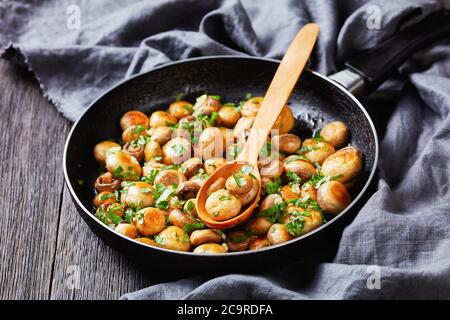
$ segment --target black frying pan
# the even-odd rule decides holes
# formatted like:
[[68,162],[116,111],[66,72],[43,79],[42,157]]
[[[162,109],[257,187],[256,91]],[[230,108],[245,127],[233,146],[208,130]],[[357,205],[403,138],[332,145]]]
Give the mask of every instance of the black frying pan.
[[[173,271],[178,275],[228,272],[252,272],[275,265],[279,266],[306,256],[313,250],[322,250],[330,244],[336,233],[340,233],[352,215],[356,213],[355,207],[374,176],[378,157],[377,135],[373,123],[366,111],[353,94],[367,94],[375,89],[415,51],[446,35],[450,35],[449,12],[442,11],[402,31],[376,49],[366,53],[345,64],[348,68],[328,78],[310,70],[304,71],[289,101],[297,122],[294,130],[303,138],[330,121],[339,120],[347,124],[351,132],[350,143],[360,149],[364,155],[363,173],[359,185],[352,190],[352,203],[348,208],[319,228],[305,235],[285,243],[258,250],[218,255],[203,255],[174,251],[153,247],[133,241],[112,230],[95,218],[92,203],[94,195],[93,185],[98,173],[98,165],[92,155],[93,146],[101,141],[120,136],[119,118],[127,111],[137,109],[149,114],[156,110],[166,108],[179,92],[186,93],[186,100],[191,100],[206,91],[221,95],[225,101],[241,99],[247,91],[256,96],[263,95],[268,87],[278,65],[278,61],[260,58],[229,56],[221,56],[190,59],[165,65],[126,80],[108,91],[94,102],[73,127],[67,139],[63,161],[65,179],[79,213],[94,232],[108,244],[140,264],[151,267],[152,272],[159,269],[166,273]],[[76,182],[81,179],[86,182],[82,185]]]

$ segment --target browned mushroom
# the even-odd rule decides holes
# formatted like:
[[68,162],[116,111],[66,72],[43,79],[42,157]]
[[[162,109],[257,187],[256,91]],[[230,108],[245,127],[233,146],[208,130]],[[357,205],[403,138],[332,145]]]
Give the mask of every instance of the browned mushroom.
[[144,149],[140,144],[127,142],[127,143],[124,144],[123,149],[124,151],[128,153],[132,156],[134,157],[140,162],[144,160]]
[[121,118],[120,121],[120,125],[123,131],[130,127],[139,125],[145,127],[143,128],[148,128],[149,124],[149,118],[143,113],[139,111],[134,110],[126,112]]
[[113,177],[113,176],[110,172],[106,172],[101,175],[96,179],[95,184],[95,188],[97,192],[107,191],[112,192],[113,192],[120,189],[120,187],[121,181],[118,179]]
[[218,111],[220,107],[220,102],[218,98],[219,97],[213,96],[203,95],[199,97],[198,97],[194,106],[194,116],[204,115],[209,116],[214,112]]
[[170,186],[174,185],[179,186],[182,182],[186,181],[186,177],[181,173],[176,170],[161,170],[156,176],[154,182],[156,184],[162,184],[167,187]]
[[173,116],[178,119],[191,115],[193,112],[193,105],[186,101],[180,100],[179,101],[173,102],[169,107],[169,113]]
[[199,171],[203,166],[202,160],[199,158],[195,157],[187,160],[181,164],[181,168],[180,169],[187,179],[189,179],[193,176],[199,172]]
[[234,252],[247,250],[250,241],[250,237],[243,231],[236,231],[231,233],[227,236],[227,240],[226,242],[228,246],[229,251],[230,251]]
[[197,183],[193,181],[184,181],[179,184],[176,192],[178,196],[185,200],[194,198],[198,195],[197,194],[200,189],[200,185]]

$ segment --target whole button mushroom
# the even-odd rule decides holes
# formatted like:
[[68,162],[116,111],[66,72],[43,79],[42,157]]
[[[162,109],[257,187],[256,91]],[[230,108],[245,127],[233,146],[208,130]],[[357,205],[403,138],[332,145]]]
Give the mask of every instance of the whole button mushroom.
[[301,143],[302,143],[300,138],[294,134],[288,133],[283,134],[277,135],[272,138],[272,146],[276,149],[277,149],[281,152],[287,154],[292,154],[294,153],[301,148]]
[[156,128],[159,127],[166,127],[170,125],[173,125],[177,123],[177,118],[165,111],[157,111],[153,112],[149,119],[150,127]]
[[156,127],[151,135],[151,140],[156,142],[161,146],[162,146],[166,143],[172,138],[172,134],[173,132],[171,128],[166,126],[159,126],[161,127]]
[[320,134],[324,139],[326,141],[332,145],[336,148],[340,148],[346,143],[348,139],[349,131],[347,127],[344,123],[339,121],[328,123],[328,124],[324,126],[320,132]]
[[163,247],[167,249],[175,250],[180,251],[190,251],[190,240],[188,234],[182,229],[176,226],[169,226],[158,234],[155,238],[158,244]]
[[224,189],[225,187],[226,182],[225,178],[221,177],[220,177],[210,185],[207,190],[207,194],[208,196],[212,194],[212,193],[221,189]]
[[170,211],[169,216],[169,223],[173,225],[182,228],[186,227],[188,225],[192,225],[196,223],[196,221],[191,217],[182,211],[178,209],[174,209]]
[[320,207],[324,212],[335,215],[339,214],[342,211],[351,203],[351,198],[345,186],[341,183],[337,181],[328,181],[320,186],[317,192],[317,201]]
[[325,175],[332,177],[337,181],[341,182],[345,185],[347,184],[351,185],[361,172],[362,168],[362,155],[360,151],[354,147],[350,146],[339,150],[335,153],[329,156],[324,162],[321,168],[321,172]]
[[154,141],[149,141],[145,146],[143,152],[145,156],[145,161],[147,162],[157,157],[161,157],[162,153],[162,151],[160,146],[158,142]]
[[166,218],[163,211],[160,209],[149,207],[150,208],[145,208],[138,211],[133,221],[139,233],[144,236],[148,236],[157,234],[165,228],[166,224]]
[[240,119],[241,115],[237,108],[233,105],[225,104],[219,109],[218,114],[218,122],[219,124],[229,128],[233,128],[239,119]]
[[242,105],[242,108],[241,113],[243,117],[256,117],[263,100],[263,97],[253,97],[249,99]]
[[198,246],[205,243],[221,243],[223,239],[221,235],[214,230],[212,229],[205,229],[201,230],[196,230],[191,233],[190,240],[192,246]]
[[149,120],[147,116],[143,113],[139,111],[133,110],[134,111],[129,111],[127,112],[121,117],[120,121],[120,125],[122,129],[122,130],[126,130],[128,127],[137,126],[139,125],[145,127],[143,128],[148,128],[149,126]]
[[124,151],[116,148],[112,148],[108,150],[106,160],[106,169],[115,177],[122,180],[136,180],[140,178],[142,170],[140,165],[136,158],[132,156]]
[[107,155],[107,151],[112,148],[120,148],[120,145],[114,142],[110,141],[103,141],[97,144],[96,144],[93,150],[94,157],[96,161],[103,165],[105,164],[105,160]]
[[115,228],[116,231],[123,235],[132,239],[134,239],[138,237],[138,233],[137,229],[134,225],[126,223],[119,223]]
[[203,168],[203,164],[201,159],[196,157],[194,157],[187,160],[181,164],[181,168],[180,169],[187,179],[191,178],[193,176],[199,172],[199,170]]
[[200,185],[197,183],[193,181],[184,181],[179,184],[177,189],[176,191],[177,195],[183,199],[187,200],[188,199],[194,198],[198,195],[197,194],[200,189]]
[[186,101],[181,100],[179,101],[173,102],[169,107],[169,113],[173,116],[178,119],[191,115],[193,112],[193,105]]
[[180,164],[187,160],[191,157],[191,143],[187,139],[180,137],[175,137],[169,141],[163,146],[162,151],[163,163],[167,165],[176,164]]
[[226,244],[222,244],[222,245],[215,243],[207,243],[201,245],[194,249],[193,253],[200,254],[217,254],[226,253],[228,252],[228,248]]
[[204,115],[209,116],[214,112],[218,112],[219,109],[221,105],[220,104],[219,97],[215,96],[201,95],[203,96],[198,97],[194,106],[194,116]]
[[153,206],[155,202],[155,199],[153,195],[153,190],[154,190],[152,185],[145,182],[141,182],[137,181],[138,182],[130,182],[128,186],[124,190],[121,194],[121,202],[126,204],[128,206],[132,206],[136,208],[141,207],[141,208]]
[[204,168],[206,173],[210,175],[211,174],[217,169],[221,166],[226,163],[226,159],[222,158],[210,158],[204,162]]
[[304,182],[308,181],[311,177],[312,175],[316,173],[316,168],[310,163],[306,161],[301,160],[297,160],[296,156],[288,156],[284,161],[283,165],[286,172],[286,173],[291,172],[292,172],[298,175],[302,180]]
[[215,192],[210,195],[207,199],[205,205],[206,210],[212,219],[218,221],[222,221],[231,219],[239,214],[242,206],[241,201],[237,197],[226,190],[222,189]]
[[155,185],[156,184],[161,184],[167,187],[175,185],[178,186],[182,183],[186,181],[186,177],[183,174],[176,170],[161,170],[156,176],[154,180]]
[[237,231],[230,233],[227,237],[227,241],[226,241],[229,251],[236,252],[240,251],[244,251],[248,249],[250,238],[244,231]]
[[102,205],[103,204],[112,204],[116,202],[116,201],[114,193],[107,191],[102,191],[96,195],[93,201],[93,204],[96,208]]
[[316,163],[322,164],[326,158],[334,153],[335,151],[334,147],[330,144],[326,142],[320,141],[313,139],[306,139],[302,145],[301,151],[302,155],[306,157],[311,163]]
[[285,224],[278,224],[279,223],[272,225],[272,226],[269,230],[267,237],[268,240],[271,245],[279,244],[290,240],[293,238],[291,234],[287,231],[286,226]]

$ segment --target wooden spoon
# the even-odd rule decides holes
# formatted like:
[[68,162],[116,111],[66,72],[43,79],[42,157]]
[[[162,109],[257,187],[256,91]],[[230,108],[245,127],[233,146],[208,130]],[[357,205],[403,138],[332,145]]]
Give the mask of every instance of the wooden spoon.
[[265,95],[246,143],[242,151],[235,161],[229,162],[216,169],[204,183],[199,191],[197,198],[197,211],[199,219],[206,225],[211,228],[220,229],[230,228],[239,224],[247,220],[250,216],[257,205],[260,198],[261,187],[256,196],[246,209],[235,217],[224,221],[217,221],[211,218],[206,209],[205,205],[207,198],[207,191],[210,185],[221,177],[226,179],[233,174],[241,170],[244,165],[251,165],[253,168],[252,172],[261,186],[261,179],[257,165],[259,151],[263,147],[272,128],[288,99],[297,81],[309,58],[312,51],[318,35],[319,25],[312,23],[304,26],[297,34],[283,58]]

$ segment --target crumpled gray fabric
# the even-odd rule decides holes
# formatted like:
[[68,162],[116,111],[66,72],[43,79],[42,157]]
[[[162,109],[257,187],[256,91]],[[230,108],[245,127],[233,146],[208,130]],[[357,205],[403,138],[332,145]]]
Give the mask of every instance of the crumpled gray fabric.
[[[448,7],[448,1],[414,0],[343,1],[283,0],[215,0],[135,1],[131,0],[109,1],[4,1],[0,9],[0,45],[8,48],[6,56],[20,58],[36,76],[45,94],[66,117],[75,120],[93,99],[106,89],[124,78],[170,61],[204,55],[237,54],[280,58],[293,37],[302,25],[312,21],[321,24],[321,33],[312,60],[312,68],[326,74],[334,73],[346,59],[365,49],[372,48],[393,34],[401,25],[414,22],[432,12]],[[313,259],[257,275],[226,275],[216,278],[196,277],[169,283],[157,284],[136,292],[125,294],[122,299],[216,299],[220,298],[271,299],[349,299],[450,298],[450,50],[450,40],[444,40],[412,57],[378,93],[388,95],[396,90],[395,105],[383,134],[380,147],[379,178],[377,188],[353,222],[345,229],[333,261],[324,263]],[[67,7],[77,3],[81,9],[81,30],[67,30]],[[367,23],[374,11],[380,13],[380,29],[369,29]],[[375,115],[385,111],[381,105],[370,112]],[[376,279],[380,276],[379,289]]]

